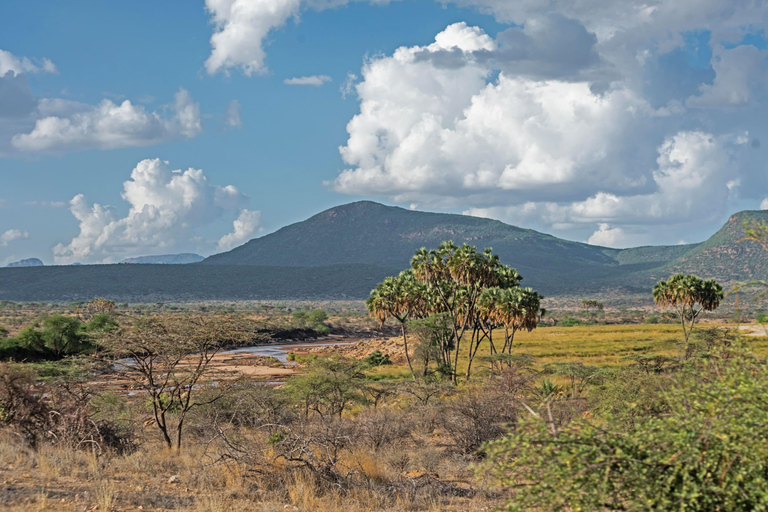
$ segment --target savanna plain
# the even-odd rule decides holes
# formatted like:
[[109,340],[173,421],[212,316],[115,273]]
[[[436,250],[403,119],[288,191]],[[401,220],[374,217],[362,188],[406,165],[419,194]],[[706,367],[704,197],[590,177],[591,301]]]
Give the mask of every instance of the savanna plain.
[[[506,289],[498,279],[490,293],[478,287],[473,322],[459,308],[465,297],[433,307],[414,305],[400,287],[411,274],[382,283],[367,301],[116,304],[103,298],[69,304],[0,302],[0,486],[0,506],[5,510],[184,510],[207,511],[252,510],[757,510],[766,507],[768,449],[764,445],[768,413],[763,403],[768,386],[768,336],[759,304],[739,309],[731,295],[709,309],[697,301],[678,309],[655,290],[642,307],[613,306],[595,299],[526,303],[511,313],[503,308],[514,299],[493,297]],[[474,287],[456,280],[455,289]],[[399,293],[399,307],[389,300]]]

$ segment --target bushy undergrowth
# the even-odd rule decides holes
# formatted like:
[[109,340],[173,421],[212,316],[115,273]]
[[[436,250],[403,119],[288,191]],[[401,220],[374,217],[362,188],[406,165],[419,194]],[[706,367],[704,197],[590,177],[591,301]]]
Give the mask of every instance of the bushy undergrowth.
[[526,416],[507,437],[485,445],[490,459],[481,467],[511,491],[507,510],[768,510],[768,447],[764,441],[768,433],[768,407],[764,404],[768,390],[768,368],[765,361],[746,350],[718,345],[683,364],[670,374],[631,370],[616,373],[591,394],[592,413],[569,422],[554,421],[543,411]]
[[5,330],[5,336],[0,336],[0,360],[43,360],[60,359],[66,356],[91,352],[95,347],[95,341],[100,334],[115,328],[117,324],[108,313],[95,314],[87,323],[75,317],[58,314],[45,317],[35,326],[27,326],[22,329],[13,337],[8,336]]
[[[165,450],[143,392],[131,397],[121,392],[95,393],[79,383],[90,370],[72,359],[32,364],[0,364],[0,443],[51,479],[89,474],[102,487],[106,473],[122,483],[119,487],[98,491],[127,507],[167,507],[185,510],[248,510],[257,501],[266,510],[282,510],[286,503],[307,510],[468,510],[499,507],[507,497],[509,510],[762,510],[767,506],[762,497],[768,494],[768,452],[763,445],[768,423],[768,372],[765,361],[745,350],[732,331],[700,328],[685,346],[670,342],[668,355],[638,352],[622,359],[622,366],[607,367],[570,360],[537,359],[523,354],[478,356],[472,380],[456,386],[438,372],[422,372],[417,360],[417,379],[381,379],[383,355],[370,354],[366,361],[329,357],[296,358],[304,372],[278,387],[256,383],[247,378],[197,387],[185,423],[184,443],[178,451]],[[179,474],[185,490],[180,502],[162,486],[150,487],[159,476],[162,482]],[[182,419],[176,409],[168,411],[170,426]],[[68,470],[67,460],[87,466]],[[124,489],[131,486],[143,491],[131,494]],[[639,326],[637,335],[644,335],[648,327]]]

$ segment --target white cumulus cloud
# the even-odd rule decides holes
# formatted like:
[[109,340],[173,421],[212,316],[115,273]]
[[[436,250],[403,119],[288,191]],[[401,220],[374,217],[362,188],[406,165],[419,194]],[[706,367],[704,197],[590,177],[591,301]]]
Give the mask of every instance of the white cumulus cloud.
[[719,45],[714,48],[712,62],[713,68],[716,74],[712,84],[702,84],[699,89],[700,95],[689,98],[687,105],[695,107],[718,106],[734,107],[747,104],[768,85],[768,70],[766,70],[766,56],[768,52],[759,50],[753,45],[743,45],[728,50]]
[[173,104],[169,107],[172,112],[172,116],[164,116],[160,113],[147,111],[145,107],[126,100],[119,104],[106,99],[94,107],[64,100],[45,100],[40,102],[39,109],[42,114],[52,113],[37,120],[31,132],[14,135],[12,139],[13,147],[23,151],[75,150],[96,148],[103,149],[151,145],[181,137],[191,138],[201,133],[202,129],[199,104],[195,103],[188,91],[181,89],[175,95]]
[[[308,9],[319,10],[340,7],[357,0],[205,0],[205,7],[210,15],[214,30],[210,39],[211,53],[205,63],[205,67],[208,73],[227,72],[232,68],[239,68],[248,76],[267,73],[266,61],[265,41],[273,31],[280,28],[290,19],[298,20],[302,12]],[[388,4],[391,0],[367,0],[374,4]]]
[[251,239],[253,234],[258,230],[260,223],[260,212],[243,209],[238,217],[233,223],[233,231],[225,235],[218,241],[217,248],[221,251],[227,251],[244,243]]
[[626,226],[642,229],[650,225],[672,225],[691,221],[715,221],[727,212],[728,200],[732,191],[732,176],[736,171],[732,158],[743,144],[739,138],[714,136],[703,132],[680,132],[665,140],[658,148],[657,168],[652,172],[654,191],[646,194],[620,195],[601,191],[584,200],[569,203],[548,201],[534,202],[530,201],[519,205],[468,209],[466,213],[477,216],[503,219],[509,222],[540,225],[548,227],[560,225],[588,227],[598,223],[598,230],[591,235],[587,242],[612,247],[629,245],[642,240],[642,236],[630,237],[626,232]]
[[265,59],[266,55],[262,42],[272,30],[281,26],[292,16],[298,16],[303,0],[206,0],[205,5],[211,15],[215,30],[210,40],[212,48],[211,54],[205,63],[206,70],[211,74],[234,67],[239,67],[248,75],[266,72]]
[[[109,262],[120,261],[126,257],[146,254],[150,252],[168,252],[176,250],[193,238],[195,229],[210,223],[230,212],[240,212],[248,199],[233,186],[220,186],[210,184],[203,171],[198,169],[172,170],[167,162],[147,159],[142,161],[133,169],[130,180],[124,183],[122,197],[130,206],[127,216],[120,216],[114,207],[88,203],[82,194],[74,197],[70,203],[70,211],[79,222],[80,233],[67,244],[59,243],[53,250],[55,262],[59,264],[68,264],[76,262]],[[237,222],[234,231],[242,236],[253,223],[253,219],[245,217],[239,232]]]
[[597,231],[592,234],[587,241],[588,244],[614,248],[627,247],[628,245],[628,238],[622,227],[612,227],[606,223],[600,223]]
[[[339,192],[361,195],[386,195],[403,202],[416,200],[469,196],[489,191],[543,191],[556,194],[558,188],[571,192],[574,185],[582,188],[591,183],[615,181],[614,186],[626,186],[626,176],[615,176],[618,155],[623,149],[621,137],[627,129],[653,113],[644,100],[628,89],[617,87],[599,94],[592,91],[589,83],[558,80],[539,80],[500,73],[497,80],[487,83],[491,69],[481,59],[496,48],[496,43],[480,29],[458,22],[439,34],[433,43],[425,47],[400,47],[393,55],[370,59],[362,71],[363,80],[356,86],[361,110],[348,124],[349,140],[341,150],[342,160],[353,167],[343,171],[331,186]],[[462,59],[459,66],[446,66],[443,53]]]
[[331,77],[324,75],[313,75],[309,76],[296,77],[283,80],[286,85],[305,85],[318,87],[328,82],[332,81]]
[[26,57],[18,57],[7,51],[0,49],[0,76],[6,75],[9,71],[16,75],[24,73],[38,73],[42,72],[49,73],[56,73],[57,71],[53,62],[46,58],[36,60],[36,63]]
[[0,246],[6,247],[12,242],[19,240],[26,239],[30,238],[28,232],[15,229],[10,229],[1,234],[0,235]]

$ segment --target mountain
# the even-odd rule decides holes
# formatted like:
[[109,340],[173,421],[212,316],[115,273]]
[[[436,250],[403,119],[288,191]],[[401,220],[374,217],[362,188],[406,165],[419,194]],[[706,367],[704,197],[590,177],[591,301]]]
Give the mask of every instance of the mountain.
[[768,267],[768,255],[756,242],[738,242],[744,235],[744,221],[768,221],[768,211],[747,211],[734,214],[721,229],[703,243],[671,246],[649,246],[619,250],[570,241],[493,220],[466,216],[412,211],[365,201],[334,207],[305,220],[249,242],[233,250],[206,258],[203,262],[184,265],[108,265],[58,266],[23,269],[0,269],[0,300],[47,301],[84,300],[103,295],[118,301],[147,302],[180,300],[325,299],[336,298],[363,299],[382,278],[408,267],[413,252],[422,247],[434,248],[446,240],[492,248],[502,261],[515,267],[524,277],[524,285],[534,287],[548,297],[633,297],[648,301],[653,283],[675,272],[689,272],[721,281],[725,286],[756,276],[764,276]]
[[142,256],[123,259],[121,263],[126,264],[182,264],[197,263],[203,261],[205,258],[199,255],[192,253],[183,253],[179,254],[159,255]]
[[6,266],[10,268],[27,267],[35,267],[44,266],[44,263],[40,259],[36,258],[29,258],[25,259],[15,262],[10,263]]
[[414,252],[422,247],[434,248],[446,240],[474,245],[481,249],[491,247],[504,263],[514,266],[525,278],[525,284],[533,286],[548,294],[593,293],[600,290],[613,289],[625,293],[640,293],[648,288],[652,275],[649,271],[670,266],[700,245],[642,247],[620,250],[569,241],[528,229],[519,228],[495,220],[461,215],[413,211],[366,201],[362,201],[329,209],[301,222],[287,226],[273,233],[253,240],[233,250],[205,258],[203,265],[269,265],[311,266],[355,263],[406,269]]
[[474,245],[480,249],[491,247],[504,263],[514,266],[525,278],[525,283],[536,287],[549,294],[593,293],[610,289],[623,293],[643,293],[659,279],[676,272],[690,272],[728,284],[765,274],[768,264],[768,254],[755,242],[738,243],[744,235],[744,221],[768,221],[768,211],[745,211],[733,215],[723,227],[709,239],[703,243],[669,246],[649,246],[625,249],[613,249],[564,240],[532,230],[512,226],[495,220],[459,215],[413,211],[366,201],[361,201],[332,208],[301,222],[287,226],[271,234],[255,239],[230,251],[205,258],[203,265],[256,265],[313,266],[354,263],[406,269],[414,252],[421,247],[434,248],[446,240]]
[[741,241],[745,235],[745,223],[768,222],[768,210],[757,210],[753,211],[742,211],[731,216],[724,226],[707,240],[694,246],[659,269],[660,273],[684,272],[693,273],[715,279],[724,283],[732,283],[753,278],[764,279],[768,268],[768,254],[759,243],[751,241]]
[[616,263],[609,250],[585,244],[563,240],[531,230],[508,225],[496,220],[460,215],[413,211],[366,201],[362,201],[332,208],[301,222],[287,226],[273,233],[250,241],[230,251],[205,258],[204,264],[312,266],[348,263],[360,263],[387,266],[406,267],[416,250],[422,247],[435,247],[445,240],[452,240],[456,243],[469,243],[480,248],[492,247],[495,253],[521,267],[555,267],[573,261],[583,264],[609,265]]

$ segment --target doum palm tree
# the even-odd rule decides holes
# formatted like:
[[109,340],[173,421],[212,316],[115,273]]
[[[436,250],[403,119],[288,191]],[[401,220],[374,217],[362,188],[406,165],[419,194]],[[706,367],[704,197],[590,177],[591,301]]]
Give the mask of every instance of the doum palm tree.
[[[484,340],[488,339],[492,356],[495,352],[492,338],[493,328],[504,326],[513,333],[522,328],[533,329],[544,311],[540,308],[541,296],[529,289],[521,290],[519,284],[522,278],[513,268],[502,264],[490,248],[481,251],[467,244],[457,245],[449,241],[443,243],[435,250],[419,249],[411,260],[411,268],[394,277],[387,278],[374,289],[366,302],[370,315],[382,323],[393,317],[400,322],[408,365],[415,379],[408,349],[406,323],[409,319],[426,318],[432,315],[443,315],[449,319],[450,342],[445,345],[451,347],[446,354],[447,372],[454,384],[458,383],[457,371],[462,340],[469,344],[466,350],[467,358],[466,379],[469,380],[473,360]],[[500,311],[506,306],[508,318],[502,319]],[[512,338],[509,333],[505,340],[505,351]],[[481,296],[488,296],[481,308]],[[490,314],[499,316],[491,318]]]
[[714,280],[703,280],[694,275],[680,274],[672,275],[668,280],[659,281],[653,288],[653,297],[656,304],[662,307],[672,307],[676,309],[680,317],[686,344],[694,327],[695,321],[702,311],[711,311],[717,308],[724,297],[722,286]]
[[406,321],[421,309],[421,303],[424,295],[421,289],[421,284],[416,281],[411,270],[405,270],[395,277],[388,277],[373,290],[366,302],[370,315],[378,320],[380,324],[384,324],[391,317],[400,322],[406,360],[414,380],[416,379],[409,353],[408,343],[406,331]]
[[[536,328],[546,311],[541,306],[542,297],[532,289],[516,287],[506,289],[496,287],[485,290],[480,299],[480,309],[483,317],[490,325],[503,326],[505,330],[504,345],[499,353],[511,355],[514,338],[516,332],[523,329],[530,331]],[[495,347],[490,337],[490,348],[491,354],[495,354]]]

